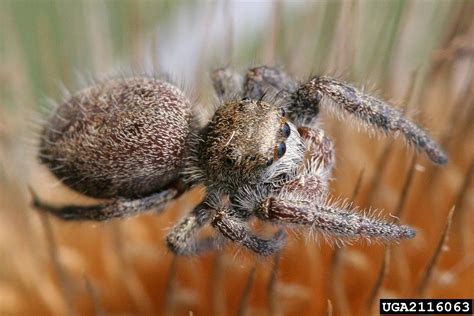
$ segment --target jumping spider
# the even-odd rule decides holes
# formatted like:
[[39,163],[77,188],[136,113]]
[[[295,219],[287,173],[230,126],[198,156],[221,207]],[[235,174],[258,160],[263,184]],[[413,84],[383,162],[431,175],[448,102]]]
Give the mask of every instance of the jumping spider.
[[[281,249],[285,242],[284,226],[304,226],[338,238],[364,237],[370,239],[398,240],[415,237],[414,229],[354,212],[350,206],[333,203],[328,197],[328,179],[334,164],[334,153],[331,141],[319,127],[316,119],[321,107],[350,115],[367,127],[375,128],[391,136],[401,134],[409,144],[422,151],[437,165],[448,162],[442,150],[424,131],[386,103],[362,92],[345,83],[326,77],[315,77],[302,84],[277,68],[263,66],[251,69],[243,76],[224,68],[212,72],[212,82],[221,102],[211,120],[204,126],[199,126],[193,118],[192,105],[181,91],[170,83],[156,78],[142,76],[104,81],[74,94],[58,108],[43,130],[39,158],[62,182],[77,191],[92,197],[110,199],[105,203],[94,206],[52,206],[34,197],[34,206],[66,220],[102,220],[133,215],[151,209],[159,209],[195,185],[202,184],[208,189],[205,199],[177,224],[166,237],[169,250],[179,255],[190,255],[221,246],[228,239],[262,256],[268,256]],[[249,219],[256,218],[282,227],[274,235],[266,238],[254,234],[249,227]],[[196,238],[198,231],[209,223],[220,233],[215,236]]]

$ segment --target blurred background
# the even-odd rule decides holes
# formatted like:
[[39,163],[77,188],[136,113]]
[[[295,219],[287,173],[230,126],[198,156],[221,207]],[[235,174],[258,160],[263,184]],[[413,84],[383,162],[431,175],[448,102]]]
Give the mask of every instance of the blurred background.
[[[357,315],[378,314],[378,298],[469,298],[474,292],[474,191],[472,183],[474,148],[473,64],[474,50],[473,1],[259,1],[0,1],[0,315],[233,315]],[[171,74],[204,109],[215,101],[208,74],[213,68],[228,65],[240,71],[260,64],[279,65],[302,81],[315,74],[327,74],[350,82],[390,101],[414,120],[427,128],[448,152],[449,162],[445,167],[435,167],[400,141],[374,136],[323,112],[322,123],[335,142],[337,163],[331,184],[332,195],[351,198],[364,209],[377,208],[386,219],[394,216],[417,229],[417,238],[391,246],[361,242],[339,248],[325,240],[291,232],[287,247],[279,256],[263,260],[231,245],[222,252],[191,258],[175,258],[165,249],[164,236],[178,219],[200,201],[203,192],[192,192],[171,205],[165,213],[103,223],[65,223],[31,209],[28,186],[33,187],[43,199],[60,204],[83,204],[95,202],[67,189],[35,161],[35,145],[41,122],[48,115],[50,100],[61,102],[66,91],[75,91],[94,79],[115,74],[154,72]]]

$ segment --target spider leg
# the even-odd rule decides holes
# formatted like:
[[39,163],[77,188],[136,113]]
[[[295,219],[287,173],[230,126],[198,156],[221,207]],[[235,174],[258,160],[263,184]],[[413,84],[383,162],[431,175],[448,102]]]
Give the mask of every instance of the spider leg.
[[267,93],[283,93],[282,97],[290,95],[298,88],[298,82],[291,77],[282,70],[276,67],[262,66],[252,68],[247,71],[244,82],[244,96],[254,99],[260,99]]
[[225,237],[230,240],[246,247],[256,253],[263,256],[268,256],[281,249],[284,244],[286,237],[282,230],[278,231],[271,239],[265,239],[258,237],[250,232],[242,216],[238,216],[232,209],[225,207],[214,209],[205,200],[178,223],[167,237],[167,244],[169,249],[177,255],[195,255],[200,253],[218,248],[225,244],[225,240],[221,238],[212,236],[199,239],[195,238],[199,230],[204,226],[209,223]]
[[222,233],[227,238],[249,249],[255,253],[262,256],[270,256],[279,250],[284,246],[286,239],[286,235],[282,229],[278,231],[269,239],[265,239],[257,236],[250,231],[247,224],[237,217],[232,216],[232,210],[225,208],[220,208],[212,220],[212,226]]
[[323,130],[301,127],[297,130],[305,141],[306,148],[305,153],[305,163],[293,179],[287,182],[276,196],[267,196],[256,203],[254,214],[262,220],[282,224],[305,225],[339,237],[353,238],[357,237],[376,238],[388,240],[397,240],[415,237],[415,232],[409,227],[387,222],[373,217],[360,214],[356,212],[349,207],[337,205],[326,202],[327,188],[327,180],[334,163],[333,147],[331,141],[325,136]]
[[206,237],[196,240],[195,236],[200,229],[211,221],[214,212],[204,201],[178,223],[167,236],[167,246],[172,252],[178,255],[195,255],[200,253],[218,248],[224,244],[224,242],[221,238],[213,237]]
[[243,79],[241,75],[231,70],[227,67],[214,70],[211,74],[211,78],[213,85],[215,91],[220,99],[225,101],[232,99],[242,99],[242,85]]
[[256,99],[260,99],[267,93],[269,93],[277,96],[279,100],[283,100],[288,118],[298,126],[312,126],[319,113],[319,106],[301,106],[293,101],[293,96],[299,88],[300,83],[282,70],[276,67],[260,66],[248,70],[244,82],[244,96]]
[[102,204],[90,206],[79,206],[75,205],[57,206],[52,205],[40,200],[37,196],[34,191],[30,189],[33,199],[32,206],[39,210],[50,213],[64,220],[84,221],[82,220],[103,221],[115,218],[119,218],[128,217],[154,209],[161,211],[167,203],[176,197],[178,193],[176,189],[170,189],[144,197],[135,199],[119,198]]
[[357,213],[347,208],[320,202],[314,202],[298,201],[295,199],[288,199],[277,197],[268,197],[259,204],[255,211],[256,216],[263,220],[283,224],[287,224],[308,225],[325,233],[339,237],[348,238],[364,237],[369,239],[374,238],[397,241],[403,239],[409,239],[415,237],[415,231],[411,228],[407,226],[391,223]]
[[399,133],[403,136],[409,144],[420,150],[424,151],[431,160],[437,164],[444,164],[448,161],[446,155],[436,142],[422,129],[412,122],[404,117],[402,113],[383,101],[362,92],[345,83],[324,76],[322,77],[315,77],[308,82],[301,85],[293,95],[293,108],[302,113],[308,109],[324,106],[330,107],[331,110],[350,114],[368,127],[375,127],[382,131],[387,135],[394,136]]

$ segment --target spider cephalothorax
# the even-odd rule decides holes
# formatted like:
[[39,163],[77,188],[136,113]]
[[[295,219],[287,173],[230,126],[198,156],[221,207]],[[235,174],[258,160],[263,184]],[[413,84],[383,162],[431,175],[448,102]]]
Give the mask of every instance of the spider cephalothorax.
[[[90,207],[72,206],[56,207],[47,204],[35,197],[34,206],[64,219],[75,220],[104,220],[116,217],[122,217],[152,209],[162,209],[165,204],[193,186],[203,184],[207,190],[206,198],[173,228],[167,238],[168,248],[177,254],[187,255],[218,247],[229,239],[265,257],[280,249],[284,243],[285,233],[283,229],[266,238],[255,235],[247,224],[254,218],[280,226],[305,227],[338,238],[364,237],[370,239],[397,240],[414,237],[415,233],[410,227],[388,222],[354,211],[349,204],[334,203],[329,197],[328,182],[334,163],[333,143],[318,126],[317,116],[320,110],[326,108],[352,116],[365,126],[379,130],[388,135],[401,134],[409,144],[424,152],[436,164],[446,164],[446,156],[435,142],[419,127],[403,117],[402,113],[377,98],[363,93],[345,83],[326,77],[316,77],[302,84],[277,68],[264,66],[250,69],[244,77],[226,68],[216,70],[212,75],[213,84],[221,102],[209,122],[199,128],[191,121],[192,113],[190,103],[179,89],[158,79],[139,77],[104,82],[77,93],[59,107],[44,130],[40,150],[40,158],[56,176],[62,177],[65,184],[91,197],[110,198],[110,202]],[[220,233],[206,238],[196,238],[199,229],[209,223]]]
[[[302,160],[297,151],[302,151],[299,137],[291,133],[292,128],[285,115],[284,109],[267,102],[245,98],[241,100],[227,102],[218,109],[202,134],[203,139],[195,154],[200,166],[203,181],[213,187],[228,187],[236,191],[241,184],[256,184],[262,182],[269,170],[273,169],[276,164],[282,164],[289,156]],[[289,161],[285,164],[293,163]]]

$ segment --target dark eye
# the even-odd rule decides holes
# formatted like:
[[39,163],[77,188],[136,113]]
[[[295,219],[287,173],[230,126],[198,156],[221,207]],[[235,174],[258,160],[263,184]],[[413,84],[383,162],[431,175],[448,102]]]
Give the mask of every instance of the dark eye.
[[286,151],[286,147],[285,143],[280,143],[278,146],[277,150],[277,154],[278,158],[280,158],[284,155]]
[[280,112],[281,116],[284,117],[286,116],[286,113],[284,109],[281,109]]
[[320,103],[322,98],[322,94],[321,91],[317,90],[316,92],[317,92],[315,97],[315,101],[317,105],[318,104]]
[[230,158],[226,158],[225,163],[226,161],[227,166],[231,167],[234,166],[235,162],[235,160]]
[[269,158],[267,161],[266,165],[268,166],[272,165],[274,160],[272,159],[274,158]]
[[241,101],[245,102],[249,102],[252,100],[248,97],[244,97],[244,99],[243,97]]
[[287,138],[290,136],[291,130],[289,125],[287,124],[289,123],[285,123],[282,128],[283,135]]

